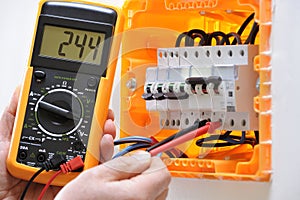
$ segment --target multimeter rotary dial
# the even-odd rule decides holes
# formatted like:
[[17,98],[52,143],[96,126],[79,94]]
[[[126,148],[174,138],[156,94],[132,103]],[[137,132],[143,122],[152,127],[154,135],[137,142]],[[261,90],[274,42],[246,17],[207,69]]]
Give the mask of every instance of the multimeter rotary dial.
[[47,92],[47,93],[40,97],[35,107],[35,118],[39,128],[46,134],[55,137],[61,137],[65,135],[68,135],[76,131],[81,124],[83,120],[83,105],[81,101],[77,95],[73,92],[66,89],[60,88],[58,89],[54,89]]

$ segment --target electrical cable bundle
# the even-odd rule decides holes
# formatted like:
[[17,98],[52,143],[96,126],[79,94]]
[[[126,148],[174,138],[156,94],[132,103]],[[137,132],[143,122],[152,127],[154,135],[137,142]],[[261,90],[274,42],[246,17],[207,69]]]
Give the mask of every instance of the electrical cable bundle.
[[[159,142],[153,137],[148,138],[146,137],[135,136],[131,136],[124,138],[119,139],[114,141],[114,145],[117,145],[129,143],[134,143],[124,148],[114,156],[113,159],[126,154],[132,151],[139,149],[146,149],[152,156],[159,155],[163,153],[167,154],[170,158],[188,158],[188,156],[183,152],[175,147],[181,144],[210,132],[211,133],[220,126],[220,122],[211,122],[208,120],[203,120],[201,121],[197,120],[193,125],[187,128],[183,129]],[[241,131],[241,136],[232,134],[232,131],[227,131],[223,134],[214,134],[207,137],[200,138],[196,141],[196,145],[203,148],[212,147],[226,147],[235,145],[248,144],[252,146],[258,144],[258,131],[254,131],[256,137],[246,137],[246,131]]]
[[[257,144],[257,142],[256,138],[250,138],[246,137],[246,133],[245,131],[241,131],[241,136],[233,135],[231,135],[232,131],[228,131],[224,134],[220,134],[212,135],[211,136],[199,139],[196,141],[196,145],[200,147],[223,147],[236,145],[245,144],[249,144],[253,146]],[[216,143],[212,142],[210,141],[217,141]]]
[[[198,29],[193,29],[187,32],[184,32],[179,35],[176,41],[175,46],[176,47],[180,47],[180,45],[183,39],[184,39],[184,46],[195,46],[195,43],[196,39],[200,40],[197,46],[211,46],[212,44],[213,38],[216,42],[216,45],[231,45],[242,44],[241,36],[246,28],[249,24],[254,18],[255,13],[252,13],[244,22],[236,33],[235,32],[231,32],[227,34],[223,32],[219,31],[218,31],[211,33],[206,33],[205,31]],[[258,23],[254,21],[250,32],[244,44],[254,44],[255,42],[256,37],[259,30],[259,27]],[[230,44],[230,39],[232,36],[234,39]]]
[[[119,140],[114,141],[114,145],[116,146],[117,145],[129,143],[134,143],[126,147],[121,151],[114,155],[112,159],[122,156],[132,151],[136,150],[150,147],[155,144],[160,143],[153,137],[149,138],[137,136],[130,136],[128,137],[119,139]],[[178,157],[187,157],[183,152],[178,149],[174,148],[167,151],[163,153],[166,153],[169,157],[173,158]]]
[[172,158],[177,157],[186,158],[187,156],[181,151],[175,147],[183,143],[205,134],[210,131],[212,132],[221,125],[220,122],[210,122],[207,120],[203,120],[201,121],[197,120],[193,125],[187,128],[183,129],[163,140],[159,142],[154,138],[149,138],[136,136],[132,136],[124,138],[114,141],[114,145],[129,143],[134,143],[120,151],[112,158],[116,158],[126,154],[134,150],[145,148],[153,156],[163,153],[165,153]]
[[119,139],[114,141],[114,145],[116,146],[117,145],[129,143],[133,143],[125,148],[121,151],[114,155],[112,159],[122,156],[132,151],[139,149],[150,147],[153,143],[152,139],[146,137],[134,136],[130,136],[128,137]]

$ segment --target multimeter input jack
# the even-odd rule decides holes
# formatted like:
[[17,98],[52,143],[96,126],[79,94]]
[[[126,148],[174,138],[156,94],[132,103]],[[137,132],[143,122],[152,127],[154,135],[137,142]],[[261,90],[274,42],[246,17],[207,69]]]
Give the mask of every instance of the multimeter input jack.
[[37,155],[37,161],[40,162],[45,162],[46,161],[46,157],[44,153],[41,153]]
[[27,152],[25,151],[20,151],[18,155],[19,159],[23,160],[27,158]]

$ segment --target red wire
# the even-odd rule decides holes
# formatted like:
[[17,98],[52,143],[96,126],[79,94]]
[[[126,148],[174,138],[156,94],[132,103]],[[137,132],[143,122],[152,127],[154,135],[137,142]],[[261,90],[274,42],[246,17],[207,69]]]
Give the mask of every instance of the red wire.
[[38,200],[42,200],[43,197],[50,185],[53,181],[60,173],[64,173],[65,174],[72,171],[76,170],[83,167],[84,165],[82,158],[79,156],[77,156],[69,161],[60,165],[60,170],[58,171],[52,176],[44,187],[38,198]]
[[52,176],[44,187],[38,198],[38,200],[42,200],[43,197],[50,185],[55,178],[61,173],[62,173],[62,170],[57,171],[53,176]]
[[184,135],[174,139],[171,141],[156,148],[150,151],[151,156],[154,156],[162,152],[168,151],[178,145],[193,139],[208,132],[212,132],[222,124],[219,122],[209,122],[204,126],[199,128]]

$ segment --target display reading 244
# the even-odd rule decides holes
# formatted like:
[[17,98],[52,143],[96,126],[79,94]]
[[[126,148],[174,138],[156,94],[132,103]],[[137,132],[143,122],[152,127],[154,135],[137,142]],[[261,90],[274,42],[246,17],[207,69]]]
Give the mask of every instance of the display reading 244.
[[75,29],[59,27],[55,26],[45,25],[42,43],[41,48],[40,55],[45,56],[64,59],[68,60],[77,61],[94,64],[100,64],[101,56],[102,56],[103,42],[105,37],[104,33],[93,32],[91,31],[86,31]]
[[[69,38],[67,42],[63,42],[59,45],[58,54],[61,56],[66,56],[66,55],[63,51],[64,46],[72,45],[74,36],[74,33],[71,31],[64,31],[64,34],[69,35]],[[76,35],[75,44],[75,46],[79,48],[80,49],[78,57],[81,58],[83,58],[82,57],[87,40],[87,34],[84,34],[82,41],[80,41],[80,35]],[[92,37],[89,38],[88,47],[92,50],[94,50],[93,57],[93,59],[94,61],[97,55],[98,49],[101,39],[99,35],[96,40],[97,40],[95,45],[93,47],[93,42],[94,38]]]

